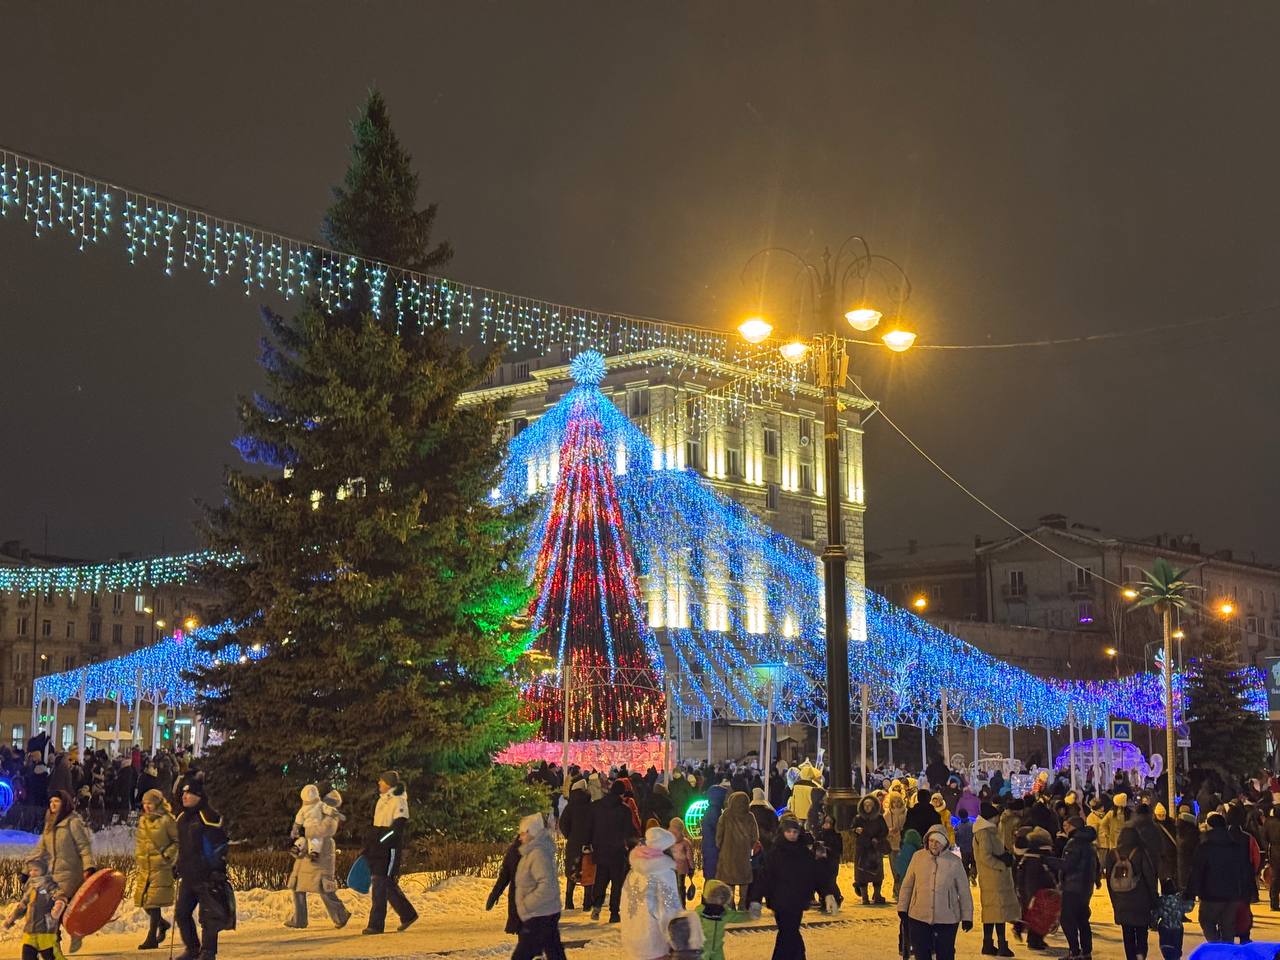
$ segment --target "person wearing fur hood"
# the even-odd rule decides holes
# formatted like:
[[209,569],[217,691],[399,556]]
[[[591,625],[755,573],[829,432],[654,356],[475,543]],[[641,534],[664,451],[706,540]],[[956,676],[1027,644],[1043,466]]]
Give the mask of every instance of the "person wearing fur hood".
[[669,830],[653,826],[646,831],[643,843],[632,850],[629,856],[630,870],[625,881],[621,925],[621,942],[624,954],[632,960],[664,960],[672,950],[670,930],[673,921],[680,922],[682,918],[693,918],[682,947],[702,949],[701,923],[685,909],[677,888],[675,862],[670,852],[677,840]]
[[565,952],[560,937],[561,901],[554,840],[541,814],[524,816],[519,825],[519,861],[515,869],[513,881],[515,910],[519,921],[518,939],[512,960],[531,960],[543,953],[548,960],[564,960]]
[[335,928],[342,929],[350,919],[350,914],[337,895],[335,836],[346,817],[339,810],[342,802],[341,794],[335,789],[322,799],[317,785],[307,784],[301,792],[301,805],[290,833],[294,840],[293,852],[295,859],[287,885],[293,893],[294,916],[285,922],[286,927],[302,929],[308,926],[307,893],[319,895]]
[[[46,858],[50,875],[69,902],[83,883],[96,869],[91,847],[91,835],[88,827],[75,809],[74,802],[69,792],[58,790],[50,793],[44,828],[35,851]],[[72,936],[69,949],[73,952],[79,949],[81,938]]]

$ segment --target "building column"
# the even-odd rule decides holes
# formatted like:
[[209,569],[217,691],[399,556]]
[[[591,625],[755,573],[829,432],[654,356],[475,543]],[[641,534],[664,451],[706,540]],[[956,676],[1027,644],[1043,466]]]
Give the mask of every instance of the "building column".
[[76,736],[82,762],[87,752],[85,736],[85,730],[87,706],[86,699],[86,679],[82,675],[82,681],[78,696],[78,706],[76,726]]

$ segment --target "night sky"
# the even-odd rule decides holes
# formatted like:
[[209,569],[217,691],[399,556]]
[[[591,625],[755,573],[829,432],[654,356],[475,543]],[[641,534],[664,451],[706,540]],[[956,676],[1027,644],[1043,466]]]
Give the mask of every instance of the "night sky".
[[[1280,289],[1280,124],[1276,123],[1280,5],[1148,3],[615,4],[343,3],[10,4],[0,18],[0,143],[143,190],[310,238],[346,165],[351,119],[376,83],[422,176],[422,201],[439,201],[438,236],[455,244],[454,278],[563,302],[729,328],[753,303],[739,276],[746,258],[770,242],[813,256],[856,231],[906,266],[916,289],[910,311],[923,343],[984,343],[1120,331],[1272,307],[1269,311],[1166,335],[1034,351],[865,351],[853,365],[888,412],[945,466],[1019,523],[1053,511],[1123,534],[1193,532],[1206,545],[1280,561],[1275,423]],[[0,535],[55,552],[90,557],[194,548],[196,499],[216,499],[236,428],[234,397],[257,386],[258,302],[190,275],[166,279],[155,267],[130,267],[117,246],[80,255],[66,238],[33,239],[23,223],[0,221]],[[962,539],[1000,527],[874,420],[867,432],[868,546]]]

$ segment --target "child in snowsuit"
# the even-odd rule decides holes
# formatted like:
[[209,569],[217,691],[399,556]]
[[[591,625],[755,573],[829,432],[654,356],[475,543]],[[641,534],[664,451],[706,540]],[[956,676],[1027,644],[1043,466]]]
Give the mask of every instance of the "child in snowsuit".
[[305,844],[295,842],[295,849],[300,856],[305,856],[313,861],[318,860],[323,844],[323,838],[319,836],[319,830],[326,817],[336,815],[336,811],[322,800],[317,785],[307,784],[300,793],[301,805],[295,817],[290,835],[295,841],[305,837]]
[[48,863],[43,855],[35,855],[26,862],[28,878],[22,897],[4,924],[5,929],[11,928],[18,919],[25,917],[22,953],[22,960],[61,960],[62,955],[57,945],[58,928],[68,901],[61,893],[58,885],[48,873]]
[[724,944],[727,924],[742,923],[750,919],[750,914],[745,911],[738,911],[730,908],[733,892],[732,888],[720,881],[710,880],[704,887],[701,904],[697,910],[701,923],[704,941],[702,952],[702,960],[724,960]]

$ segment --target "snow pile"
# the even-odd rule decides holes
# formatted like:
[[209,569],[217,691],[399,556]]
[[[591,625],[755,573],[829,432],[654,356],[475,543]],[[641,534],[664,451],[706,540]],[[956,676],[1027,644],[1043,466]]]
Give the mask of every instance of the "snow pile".
[[[135,849],[134,830],[126,825],[120,824],[108,827],[93,834],[92,846],[95,856],[132,855]],[[23,859],[30,855],[39,838],[39,834],[13,830],[0,830],[0,859]]]

